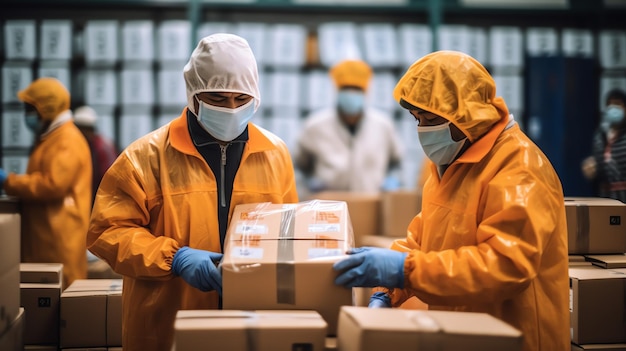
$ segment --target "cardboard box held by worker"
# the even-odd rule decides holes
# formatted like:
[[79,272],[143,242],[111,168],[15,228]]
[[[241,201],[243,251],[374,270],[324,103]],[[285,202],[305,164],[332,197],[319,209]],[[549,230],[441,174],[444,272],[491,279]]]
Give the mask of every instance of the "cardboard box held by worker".
[[278,205],[265,203],[240,205],[235,208],[227,235],[222,264],[223,288],[223,308],[241,310],[314,310],[320,313],[328,324],[328,335],[335,335],[340,306],[353,304],[352,290],[333,284],[337,273],[331,268],[335,262],[345,257],[345,252],[353,246],[352,230],[345,202],[312,200],[296,204]]

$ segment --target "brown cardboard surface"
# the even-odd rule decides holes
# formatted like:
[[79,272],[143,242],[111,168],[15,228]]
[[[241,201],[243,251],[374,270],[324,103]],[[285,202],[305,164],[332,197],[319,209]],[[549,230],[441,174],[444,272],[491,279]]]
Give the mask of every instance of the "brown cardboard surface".
[[[113,306],[122,306],[114,300],[121,297],[122,279],[80,279],[74,281],[68,288],[63,291],[61,297],[60,342],[61,348],[98,347],[106,347],[110,338],[117,339],[115,332],[108,338],[109,331],[118,326],[121,330],[121,311],[117,312]],[[110,296],[113,300],[109,307],[109,300]],[[121,346],[120,343],[109,346]]]
[[624,316],[626,300],[626,275],[615,270],[593,267],[569,268],[570,284],[570,311],[572,335],[572,341],[577,344],[610,343],[626,343],[626,320]]
[[50,283],[58,283],[62,282],[63,263],[20,263],[20,283],[41,283],[45,284]]
[[258,240],[293,239],[330,239],[352,241],[353,234],[348,214],[348,208],[346,203],[342,201],[313,200],[294,204],[278,204],[266,203],[244,204],[236,206],[227,233],[227,240],[244,240],[249,237]]
[[20,215],[16,213],[0,213],[0,275],[1,275],[19,266],[20,260],[20,240],[21,242],[20,233]]
[[412,190],[398,190],[400,191],[383,192],[381,198],[381,220],[382,226],[381,231],[383,235],[395,237],[406,237],[407,233],[407,228],[412,220],[421,210],[421,197],[420,192]]
[[572,343],[571,351],[579,351],[592,350],[613,351],[626,351],[626,344],[598,344],[578,345]]
[[426,311],[414,311],[398,309],[370,309],[363,307],[345,306],[341,309],[337,342],[338,348],[343,351],[376,351],[389,349],[389,345],[393,345],[394,351],[414,350],[463,351],[498,351],[505,350],[509,351],[522,350],[522,336],[521,332],[509,325],[487,314],[462,312]]
[[380,194],[374,193],[365,193],[341,191],[327,191],[314,194],[315,199],[326,200],[346,201],[352,226],[354,238],[356,246],[361,246],[360,242],[360,238],[366,235],[379,235],[381,232],[381,198]]
[[583,255],[570,255],[572,254],[568,255],[568,260],[570,263],[575,262],[586,262],[585,256]]
[[25,345],[24,347],[24,351],[58,351],[58,347],[55,345]]
[[611,255],[586,255],[586,260],[590,262],[594,265],[604,268],[626,268],[626,254],[615,254]]
[[337,273],[332,268],[333,263],[344,257],[344,252],[350,247],[346,242],[335,240],[261,240],[253,242],[241,242],[229,241],[226,247],[222,264],[223,309],[248,310],[317,310],[328,323],[328,331],[330,335],[335,335],[339,308],[344,305],[352,305],[352,290],[333,284]]
[[24,351],[24,338],[23,340],[24,332],[25,320],[26,318],[24,308],[19,308],[18,314],[16,316],[9,325],[8,329],[0,331],[0,350],[5,351]]
[[385,248],[390,248],[392,244],[395,240],[399,239],[398,237],[394,237],[377,235],[368,235],[362,237],[360,241],[360,246],[369,246]]
[[14,322],[20,312],[20,299],[19,276],[19,264],[11,269],[4,272],[0,272],[0,334]]
[[176,351],[192,351],[204,349],[207,345],[216,350],[243,351],[250,350],[250,345],[254,345],[254,351],[294,350],[298,349],[315,350],[323,350],[325,344],[326,330],[327,325],[318,313],[314,311],[252,311],[230,310],[183,310],[178,312],[175,324],[175,331],[174,342]]
[[62,288],[60,282],[53,284],[20,283],[20,290],[21,306],[25,308],[27,316],[26,320],[24,341],[26,345],[37,344],[59,344],[60,299]]
[[569,254],[618,254],[626,252],[626,205],[618,200],[599,198],[582,198],[566,197],[565,200]]

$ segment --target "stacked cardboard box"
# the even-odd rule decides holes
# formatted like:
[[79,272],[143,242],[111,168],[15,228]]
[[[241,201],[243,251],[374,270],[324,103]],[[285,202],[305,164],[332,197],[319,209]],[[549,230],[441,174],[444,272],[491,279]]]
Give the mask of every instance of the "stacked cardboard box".
[[509,351],[522,350],[523,335],[520,331],[505,323],[487,314],[481,313],[437,311],[413,311],[398,309],[371,309],[363,307],[345,306],[341,309],[337,341],[339,349],[343,351],[369,351],[388,350],[392,344],[395,351],[412,350],[423,350],[454,351],[458,350],[473,351],[498,351],[505,350]]
[[353,304],[352,290],[334,284],[336,273],[332,268],[333,263],[344,257],[344,252],[353,246],[352,230],[346,203],[341,201],[312,200],[299,203],[282,205],[266,203],[240,205],[235,208],[227,235],[222,265],[223,287],[223,309],[248,310],[314,310],[320,313],[327,323],[329,336],[335,334],[340,306]]
[[27,345],[49,346],[58,348],[59,339],[60,300],[62,289],[62,273],[63,265],[60,263],[20,263],[20,290],[21,306],[24,308],[27,315],[25,327],[24,343]]
[[626,204],[616,200],[601,198],[565,198],[568,233],[570,289],[571,333],[573,350],[587,350],[598,349],[594,344],[601,344],[604,349],[619,349],[621,343],[626,342],[626,321],[623,317],[626,310],[624,295],[626,291],[626,274],[619,272],[619,268],[626,267],[626,225]]
[[121,341],[122,329],[121,324],[122,316],[122,279],[80,279],[74,281],[61,295],[60,326],[60,348],[71,348],[118,347],[122,345]]
[[19,267],[20,263],[20,221],[19,204],[15,200],[4,197],[0,197],[0,202],[0,345],[7,348],[0,347],[0,350],[13,350],[23,346],[23,344],[15,344],[23,342],[22,338],[16,336],[21,335],[24,324],[24,314],[20,307]]
[[243,351],[253,349],[257,351],[292,350],[324,350],[325,344],[327,325],[323,318],[315,311],[278,311],[202,310],[178,311],[175,323],[174,350],[179,351],[192,351],[204,349],[207,345],[216,350]]

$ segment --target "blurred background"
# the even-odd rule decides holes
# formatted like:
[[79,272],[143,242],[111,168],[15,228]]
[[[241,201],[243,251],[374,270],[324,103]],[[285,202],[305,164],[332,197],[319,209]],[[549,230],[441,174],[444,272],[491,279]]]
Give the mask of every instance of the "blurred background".
[[213,32],[231,32],[247,38],[257,58],[260,72],[262,104],[253,121],[279,135],[292,149],[306,115],[315,109],[335,105],[335,90],[328,74],[328,68],[343,58],[360,58],[369,63],[376,71],[368,92],[369,104],[388,112],[393,118],[407,153],[402,165],[402,188],[414,188],[424,157],[418,140],[414,119],[393,101],[392,91],[398,79],[413,62],[429,52],[444,49],[466,52],[482,62],[495,78],[498,95],[502,96],[522,127],[550,158],[561,178],[566,196],[590,196],[593,191],[580,172],[580,163],[590,153],[592,134],[597,125],[606,92],[615,87],[626,90],[626,0],[252,0],[248,1],[164,0],[4,0],[0,6],[1,122],[1,159],[4,170],[25,173],[32,137],[23,120],[23,108],[15,94],[39,76],[57,77],[70,89],[73,109],[87,103],[99,113],[98,130],[122,149],[134,140],[177,117],[187,104],[182,70],[198,40]]

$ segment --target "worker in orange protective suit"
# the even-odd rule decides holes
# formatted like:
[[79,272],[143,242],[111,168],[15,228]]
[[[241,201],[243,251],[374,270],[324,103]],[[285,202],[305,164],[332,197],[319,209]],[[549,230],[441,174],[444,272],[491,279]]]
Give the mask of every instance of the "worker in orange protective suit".
[[424,151],[432,162],[431,175],[424,185],[422,209],[408,226],[407,238],[394,241],[391,248],[358,248],[349,252],[348,258],[334,264],[339,273],[335,283],[347,286],[376,287],[370,301],[370,308],[396,306],[414,295],[427,304],[430,309],[488,313],[518,328],[523,334],[524,351],[549,350],[566,350],[570,349],[568,256],[566,221],[562,187],[557,174],[544,154],[519,128],[502,98],[495,96],[496,89],[494,81],[485,68],[473,58],[460,52],[438,51],[425,56],[411,66],[394,89],[394,97],[418,122],[417,131]]
[[72,121],[69,92],[61,82],[53,78],[40,78],[18,93],[18,97],[25,105],[25,124],[35,133],[35,141],[25,174],[8,174],[3,184],[5,192],[9,195],[19,197],[21,204],[22,231],[21,242],[21,262],[63,263],[63,287],[69,286],[74,280],[87,278],[86,236],[91,208],[91,189],[92,167],[90,150],[86,140]]
[[256,202],[298,203],[295,177],[291,158],[285,143],[275,135],[249,122],[261,102],[256,60],[246,40],[234,35],[221,33],[202,38],[183,70],[186,84],[188,104],[177,119],[129,145],[107,171],[97,192],[87,240],[90,251],[110,264],[114,271],[123,275],[123,347],[125,351],[144,350],[172,350],[175,316],[179,309],[218,309],[221,290],[221,270],[217,266],[221,260],[228,223],[236,205]]

